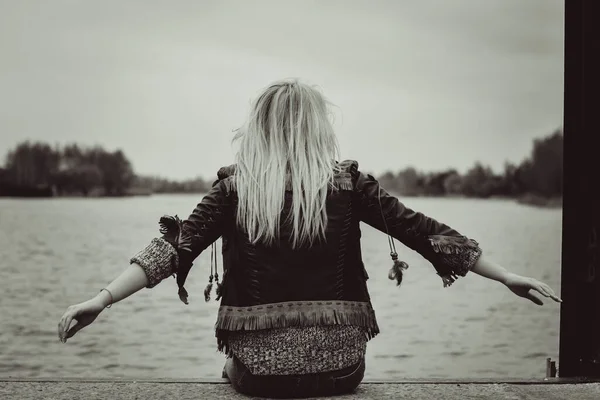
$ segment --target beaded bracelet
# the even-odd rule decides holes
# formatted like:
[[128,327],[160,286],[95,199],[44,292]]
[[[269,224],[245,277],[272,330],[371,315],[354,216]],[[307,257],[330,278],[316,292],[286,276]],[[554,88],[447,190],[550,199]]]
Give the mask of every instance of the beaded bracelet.
[[100,292],[105,291],[110,295],[110,300],[111,298],[110,304],[106,306],[106,308],[110,308],[112,306],[113,302],[113,298],[112,294],[108,289],[104,288],[100,290]]

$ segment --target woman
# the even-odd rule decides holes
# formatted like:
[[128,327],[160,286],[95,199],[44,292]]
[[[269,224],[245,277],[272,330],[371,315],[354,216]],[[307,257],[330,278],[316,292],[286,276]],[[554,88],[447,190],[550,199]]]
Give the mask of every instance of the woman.
[[153,239],[147,247],[131,259],[129,268],[91,300],[67,308],[58,326],[59,337],[64,342],[93,321],[103,309],[146,287],[151,288],[167,277],[176,274],[181,301],[188,304],[184,282],[196,257],[221,236],[223,241],[223,281],[213,269],[204,295],[208,302],[214,281],[220,306],[216,324],[217,345],[227,356],[224,373],[237,391],[251,395],[277,397],[328,395],[352,392],[364,378],[366,342],[380,332],[366,285],[368,277],[361,258],[359,221],[364,222],[389,235],[393,266],[388,276],[399,284],[407,264],[398,261],[392,237],[399,240],[431,262],[446,287],[469,271],[502,283],[516,294],[541,305],[542,301],[531,292],[537,292],[556,301],[561,301],[547,285],[534,279],[516,275],[483,257],[478,243],[461,235],[450,227],[409,209],[381,188],[374,178],[359,171],[357,161],[337,162],[338,148],[328,112],[328,103],[316,89],[294,80],[276,82],[264,90],[254,103],[247,121],[233,139],[241,141],[235,164],[220,169],[216,183],[187,220],[181,221],[176,217],[164,217],[160,220],[162,237]]

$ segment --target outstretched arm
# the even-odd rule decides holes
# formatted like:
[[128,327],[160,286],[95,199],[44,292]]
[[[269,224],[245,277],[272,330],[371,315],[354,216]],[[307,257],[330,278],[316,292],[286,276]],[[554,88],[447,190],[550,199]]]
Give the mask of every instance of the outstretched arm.
[[148,278],[142,267],[135,263],[133,263],[126,268],[119,276],[108,285],[106,287],[107,291],[101,291],[96,297],[102,303],[104,307],[108,306],[113,303],[116,303],[128,297],[143,288],[147,287],[149,283]]
[[[90,300],[69,307],[63,315],[58,324],[58,331],[59,339],[64,343],[77,332],[94,321],[97,317],[105,308],[126,298],[150,284],[148,278],[142,267],[134,263],[127,268],[112,282],[103,290]],[[71,326],[74,320],[77,321],[75,325]]]
[[497,281],[501,283],[505,284],[511,273],[503,267],[498,264],[493,262],[482,255],[474,265],[471,270],[473,272],[479,275],[489,279]]
[[462,235],[451,227],[421,213],[412,210],[400,202],[398,198],[385,191],[374,177],[357,171],[356,176],[356,192],[358,197],[357,202],[360,220],[381,231],[388,234],[421,255],[430,262],[442,279],[444,287],[450,286],[459,276],[465,276],[473,267],[481,256],[482,251],[477,242]]
[[[154,238],[148,246],[130,260],[130,266],[123,271],[118,277],[93,298],[84,302],[68,307],[59,322],[58,329],[59,339],[64,342],[80,330],[94,321],[104,308],[113,303],[119,302],[145,287],[152,288],[166,278],[176,273],[179,287],[180,298],[187,304],[187,293],[183,287],[183,283],[191,267],[193,261],[202,251],[219,237],[222,232],[224,215],[228,205],[227,184],[222,181],[216,181],[209,193],[202,199],[188,219],[181,223],[181,230],[174,239],[172,233],[166,232],[162,238]],[[77,323],[71,326],[74,319]]]
[[535,291],[558,302],[562,301],[548,285],[533,278],[525,277],[512,273],[482,255],[482,251],[477,242],[462,235],[450,227],[424,215],[408,208],[395,197],[386,192],[374,177],[356,171],[357,179],[356,189],[359,196],[359,207],[361,220],[379,230],[392,236],[430,261],[444,281],[444,286],[448,286],[459,276],[464,276],[470,271],[489,279],[503,283],[516,295],[526,298],[539,305],[544,303],[532,293]]

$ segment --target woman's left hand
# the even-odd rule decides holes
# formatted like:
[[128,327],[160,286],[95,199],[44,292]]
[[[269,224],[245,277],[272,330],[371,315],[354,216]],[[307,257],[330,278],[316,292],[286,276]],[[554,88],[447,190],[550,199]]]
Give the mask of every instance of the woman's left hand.
[[557,302],[563,302],[548,285],[533,278],[526,277],[511,273],[504,283],[510,290],[518,296],[528,299],[538,305],[544,305],[543,301],[533,294],[533,291],[536,291],[542,295],[550,298]]

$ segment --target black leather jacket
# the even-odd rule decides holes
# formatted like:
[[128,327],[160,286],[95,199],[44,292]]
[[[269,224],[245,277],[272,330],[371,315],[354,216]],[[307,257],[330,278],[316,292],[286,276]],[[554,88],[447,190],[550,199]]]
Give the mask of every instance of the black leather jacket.
[[[167,272],[158,275],[152,286],[165,277],[175,272],[181,290],[194,259],[221,236],[223,243],[223,283],[220,289],[221,303],[216,328],[220,351],[227,348],[227,335],[229,331],[263,329],[320,324],[349,324],[363,326],[371,338],[379,332],[366,283],[368,276],[362,260],[360,241],[360,225],[361,221],[395,238],[430,261],[444,281],[444,286],[451,284],[457,276],[464,276],[473,266],[481,254],[481,250],[476,242],[463,236],[448,226],[407,208],[394,196],[387,193],[372,176],[359,172],[357,161],[347,160],[340,163],[342,172],[335,175],[335,186],[330,189],[326,205],[328,220],[326,242],[301,249],[292,249],[287,240],[290,236],[290,227],[282,224],[279,244],[275,246],[253,245],[235,223],[237,197],[235,187],[235,165],[221,168],[210,192],[202,199],[188,219],[181,223],[179,235],[169,235],[168,228],[162,232],[178,253]],[[284,212],[291,205],[291,197],[286,197]]]

